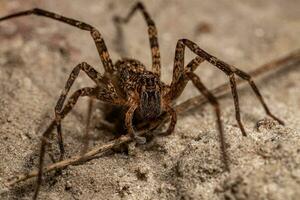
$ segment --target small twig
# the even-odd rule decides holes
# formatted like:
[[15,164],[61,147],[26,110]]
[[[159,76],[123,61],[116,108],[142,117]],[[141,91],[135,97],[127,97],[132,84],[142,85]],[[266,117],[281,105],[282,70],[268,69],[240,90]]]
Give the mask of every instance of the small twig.
[[[131,137],[124,135],[119,138],[115,140],[109,142],[103,145],[99,145],[95,147],[91,150],[83,155],[78,155],[53,164],[45,167],[44,172],[49,172],[55,170],[62,169],[70,165],[76,165],[87,161],[93,159],[97,155],[105,152],[121,144],[127,143],[132,141]],[[300,50],[297,50],[284,57],[274,61],[265,64],[248,74],[254,77],[261,76],[272,70],[278,69],[278,68],[292,64],[300,63]],[[182,114],[191,108],[195,106],[199,106],[203,104],[209,102],[202,96],[196,96],[174,107],[178,114]],[[139,132],[139,135],[143,135],[151,130],[155,129],[158,126],[167,120],[168,118],[166,114],[164,114],[158,119],[150,123],[141,124],[138,128],[144,130]],[[28,179],[34,177],[38,175],[38,170],[33,170],[31,172],[19,175],[12,178],[7,181],[5,185],[10,186],[16,185],[15,184]],[[225,84],[219,86],[212,90],[212,93],[219,98],[227,94],[231,90],[226,82]],[[239,85],[245,81],[238,79],[237,82]]]

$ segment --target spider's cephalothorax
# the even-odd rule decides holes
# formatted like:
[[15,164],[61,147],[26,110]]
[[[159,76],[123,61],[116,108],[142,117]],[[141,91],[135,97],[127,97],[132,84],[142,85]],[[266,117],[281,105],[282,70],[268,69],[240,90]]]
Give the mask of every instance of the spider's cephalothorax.
[[116,80],[119,80],[116,87],[120,88],[123,94],[126,94],[126,99],[132,98],[137,102],[138,106],[135,113],[139,119],[153,119],[157,117],[161,114],[161,97],[162,83],[158,75],[150,71],[146,70],[145,66],[140,62],[136,60],[130,59],[124,59],[116,63],[117,75]]
[[[36,199],[42,179],[44,158],[45,150],[53,128],[57,127],[59,145],[62,160],[64,153],[64,149],[61,130],[61,122],[64,118],[72,109],[80,97],[87,96],[121,108],[125,110],[124,119],[124,125],[129,135],[141,142],[145,142],[144,138],[138,136],[134,128],[134,119],[148,121],[157,117],[164,111],[168,113],[171,117],[171,122],[165,134],[170,134],[173,132],[177,119],[175,110],[171,106],[173,101],[180,96],[188,81],[192,81],[194,85],[211,103],[215,110],[220,139],[223,161],[227,170],[229,170],[227,154],[225,148],[225,142],[222,125],[219,103],[212,93],[206,88],[199,78],[194,72],[199,65],[204,61],[208,62],[219,69],[226,74],[229,78],[234,101],[236,119],[239,127],[243,135],[246,136],[240,115],[238,94],[236,87],[236,75],[250,83],[249,84],[268,115],[282,124],[284,123],[271,113],[263,98],[255,84],[249,75],[241,70],[218,59],[199,47],[197,44],[187,39],[180,39],[177,43],[175,53],[173,73],[172,81],[170,85],[163,84],[160,80],[161,62],[157,34],[157,30],[154,22],[144,7],[142,3],[138,2],[131,10],[125,18],[116,17],[114,21],[118,24],[130,22],[129,21],[136,11],[141,11],[147,24],[152,57],[152,71],[147,71],[142,63],[132,59],[125,59],[118,61],[114,66],[102,36],[98,30],[89,24],[54,13],[37,8],[16,13],[0,18],[0,21],[16,17],[28,15],[36,15],[45,17],[59,21],[89,32],[90,32],[98,51],[102,63],[106,73],[103,75],[98,72],[91,66],[84,62],[80,63],[73,69],[55,108],[55,118],[47,129],[43,134],[40,155],[38,176],[34,199]],[[95,87],[87,87],[77,90],[71,95],[66,104],[65,101],[69,91],[80,71],[84,71],[95,83]],[[185,66],[184,57],[186,47],[197,56]],[[90,117],[91,105],[90,107],[88,117]],[[88,131],[86,131],[86,138],[88,138]]]
[[[152,120],[160,116],[162,112],[162,90],[164,84],[160,81],[160,77],[156,74],[151,71],[147,70],[145,66],[140,62],[136,60],[132,59],[123,59],[116,62],[115,67],[116,70],[113,76],[112,81],[116,89],[124,99],[130,103],[129,107],[134,108],[133,112],[126,112],[124,121],[126,125],[126,121],[131,124],[135,124],[144,120]],[[132,130],[132,134],[136,137],[134,127],[131,130],[129,127],[128,131]],[[132,115],[132,118],[127,116]],[[124,127],[127,128],[132,125]]]

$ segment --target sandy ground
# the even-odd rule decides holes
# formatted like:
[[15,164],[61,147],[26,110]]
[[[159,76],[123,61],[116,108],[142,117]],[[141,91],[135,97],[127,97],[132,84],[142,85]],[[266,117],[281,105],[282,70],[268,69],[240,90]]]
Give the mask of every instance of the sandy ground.
[[[52,173],[47,174],[40,192],[40,199],[208,199],[262,199],[279,200],[298,199],[300,194],[300,73],[298,65],[268,76],[257,83],[272,112],[286,121],[286,126],[282,126],[267,118],[261,106],[248,86],[240,90],[240,101],[244,125],[249,136],[243,137],[235,121],[233,103],[230,95],[221,100],[222,114],[230,158],[231,172],[224,172],[220,158],[218,135],[215,125],[215,116],[211,107],[207,105],[179,118],[174,135],[156,138],[144,145],[137,147],[128,153],[110,153],[81,165],[68,167],[59,176]],[[1,23],[0,28],[0,155],[0,199],[30,199],[32,195],[34,180],[24,182],[6,191],[3,182],[11,176],[34,169],[37,165],[41,133],[53,117],[53,109],[70,71],[78,62],[85,61],[103,71],[98,55],[89,34],[66,25],[36,17],[26,17]],[[173,60],[176,42],[180,38],[189,38],[214,55],[246,71],[254,69],[264,63],[284,55],[300,47],[300,4],[298,0],[251,0],[246,1],[228,0],[178,1],[145,1],[146,6],[156,23],[159,33],[163,67],[162,72],[164,81],[169,83],[171,79]],[[116,14],[125,15],[135,1],[82,1],[76,0],[54,1],[22,1],[0,0],[0,16],[17,11],[37,6],[88,22],[99,28],[104,38],[114,61],[120,57],[115,39],[116,31],[111,19]],[[150,66],[151,62],[145,23],[140,16],[136,16],[129,25],[125,27],[125,41],[127,54]],[[63,127],[67,156],[78,154],[82,147],[81,136],[84,130],[87,102],[86,98],[78,103],[76,110],[64,120]],[[197,72],[208,87],[212,88],[226,81],[226,76],[208,64],[203,64]],[[93,141],[91,145],[104,143],[115,136],[93,127],[92,134],[99,139]],[[78,88],[93,84],[82,74],[73,88]],[[197,92],[190,84],[179,101],[195,96]],[[97,123],[102,110],[96,109],[94,113],[93,124]],[[57,146],[53,144],[53,153],[58,154]],[[254,128],[261,119],[264,125]],[[47,156],[47,164],[51,162]],[[192,54],[188,53],[187,60]]]

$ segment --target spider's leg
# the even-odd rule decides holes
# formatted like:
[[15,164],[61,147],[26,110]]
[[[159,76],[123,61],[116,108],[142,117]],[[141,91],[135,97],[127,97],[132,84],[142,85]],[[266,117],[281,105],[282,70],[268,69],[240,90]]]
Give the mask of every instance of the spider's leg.
[[54,119],[43,134],[41,139],[41,143],[39,159],[39,172],[37,178],[36,184],[35,191],[33,198],[34,200],[37,199],[38,194],[40,187],[42,179],[43,170],[44,158],[45,153],[47,144],[48,144],[48,140],[52,132],[56,125],[56,121]]
[[41,143],[40,153],[39,162],[39,170],[37,179],[36,184],[36,186],[33,199],[37,199],[38,194],[42,180],[43,169],[44,159],[45,152],[49,137],[54,127],[60,125],[60,121],[70,112],[76,103],[79,97],[84,96],[95,96],[97,91],[98,91],[97,88],[83,88],[79,90],[73,93],[73,94],[69,99],[67,103],[61,111],[59,115],[60,119],[59,122],[57,118],[54,120],[52,122],[43,134],[42,136]]
[[133,127],[132,121],[134,113],[138,106],[138,104],[137,103],[133,103],[128,105],[130,105],[130,106],[126,112],[125,115],[125,125],[127,130],[127,134],[129,135],[136,140],[137,143],[141,144],[145,144],[146,142],[146,138],[144,137],[138,136]]
[[57,14],[52,12],[37,8],[32,9],[24,11],[5,16],[0,18],[0,21],[6,20],[12,18],[24,16],[29,15],[34,15],[41,16],[53,19],[70,25],[86,31],[89,31],[95,43],[102,62],[105,70],[107,73],[111,73],[114,71],[114,67],[111,59],[104,41],[100,33],[97,29],[90,25],[86,23]]
[[217,119],[217,124],[219,132],[222,155],[223,160],[226,170],[229,170],[228,158],[225,146],[225,142],[224,133],[222,125],[220,110],[218,101],[215,97],[204,85],[201,81],[199,77],[193,73],[197,68],[204,60],[203,58],[198,56],[188,63],[188,65],[184,68],[184,56],[185,46],[181,43],[178,42],[176,47],[174,63],[173,74],[172,80],[169,92],[163,97],[167,102],[171,102],[181,95],[181,94],[190,79],[197,88],[209,101],[214,107]]
[[82,152],[82,154],[86,153],[86,152],[88,148],[90,137],[89,133],[90,125],[90,121],[92,113],[94,103],[94,99],[92,98],[89,99],[88,108],[87,116],[86,127],[85,131],[84,140],[83,139],[84,146]]
[[[189,79],[185,77],[185,73],[190,72],[192,72],[197,69],[197,67],[205,60],[198,56],[188,63],[188,64],[184,69],[184,58],[179,56],[175,56],[175,60],[174,64],[173,71],[172,81],[170,87],[170,91],[166,94],[165,98],[169,100],[167,101],[172,101],[176,99],[181,95],[189,80]],[[175,55],[177,54],[177,50],[176,49],[176,53]]]
[[175,126],[177,122],[177,114],[175,110],[171,107],[167,101],[165,102],[163,102],[163,106],[165,111],[171,116],[171,121],[168,128],[165,132],[161,133],[158,133],[158,135],[161,135],[166,136],[164,135],[169,135],[174,132]]
[[39,163],[39,170],[38,174],[36,187],[34,195],[34,199],[36,199],[38,194],[42,179],[45,150],[47,145],[47,142],[51,133],[54,128],[61,124],[61,120],[65,118],[67,114],[71,111],[77,102],[80,96],[81,97],[88,96],[92,98],[96,98],[102,101],[114,104],[119,105],[124,103],[122,99],[118,98],[116,93],[112,91],[108,91],[105,93],[101,93],[99,87],[92,88],[88,87],[86,87],[78,90],[72,94],[65,105],[60,111],[59,113],[52,122],[44,133],[43,133],[41,145]]
[[116,23],[128,23],[131,18],[138,10],[141,11],[146,22],[148,27],[148,32],[150,45],[151,49],[152,59],[152,71],[158,75],[160,76],[161,67],[160,54],[156,27],[154,22],[145,8],[142,2],[137,2],[132,8],[126,17],[123,18],[119,17],[115,17],[114,19]]
[[221,118],[220,107],[216,97],[207,89],[201,81],[199,77],[193,72],[187,72],[186,74],[188,78],[192,81],[195,86],[202,94],[204,96],[208,99],[212,106],[214,107],[217,119],[217,123],[220,135],[220,142],[221,146],[222,156],[226,170],[228,170],[229,172],[228,157],[226,152],[225,141],[224,132],[223,130]]
[[101,85],[107,84],[107,82],[104,76],[103,76],[99,73],[92,67],[88,64],[84,62],[83,62],[79,64],[72,70],[72,71],[65,85],[65,87],[61,94],[59,99],[58,100],[55,108],[55,112],[57,123],[57,129],[59,146],[61,154],[60,160],[64,159],[63,158],[64,153],[64,149],[62,135],[60,120],[61,120],[61,111],[65,100],[67,96],[69,91],[75,80],[78,77],[80,70],[83,70],[96,84],[100,86]]
[[[163,106],[164,106],[166,111],[170,114],[171,118],[171,122],[166,132],[159,135],[167,135],[171,134],[174,130],[177,120],[176,112],[169,104],[169,102],[171,102],[181,95],[183,91],[189,80],[185,75],[184,73],[188,72],[192,72],[205,60],[198,56],[188,63],[184,70],[180,70],[183,69],[184,63],[184,58],[180,56],[175,56],[174,68],[173,69],[173,79],[171,84],[170,89],[164,97]],[[176,48],[176,49],[176,54],[174,55],[179,55],[178,48]]]
[[57,133],[57,139],[60,151],[60,156],[59,161],[62,161],[64,157],[65,152],[63,140],[62,134],[62,130],[61,126],[60,121],[58,123],[58,120],[56,125]]
[[196,57],[191,61],[190,61],[186,67],[184,67],[185,55],[185,46],[181,42],[177,42],[175,53],[173,71],[172,81],[170,86],[170,91],[166,94],[165,98],[169,100],[167,101],[172,101],[178,98],[182,93],[185,87],[189,80],[189,79],[185,77],[185,73],[188,72],[192,72],[197,69],[197,67],[206,59],[202,59],[204,58],[198,56]]
[[177,42],[180,43],[186,46],[193,52],[221,70],[230,78],[230,83],[233,96],[235,104],[236,115],[236,119],[243,134],[244,135],[246,135],[240,117],[239,105],[238,96],[236,88],[235,74],[237,75],[248,82],[257,97],[262,105],[266,113],[275,120],[279,122],[280,124],[284,124],[284,122],[272,114],[269,109],[262,96],[254,82],[251,77],[251,76],[241,70],[240,70],[233,66],[226,63],[211,55],[199,47],[198,45],[191,41],[186,39],[182,39]]

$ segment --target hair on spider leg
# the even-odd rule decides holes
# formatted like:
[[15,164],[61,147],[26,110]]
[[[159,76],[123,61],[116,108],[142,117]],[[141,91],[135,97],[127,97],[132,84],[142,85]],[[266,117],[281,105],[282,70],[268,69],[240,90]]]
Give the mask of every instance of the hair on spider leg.
[[[163,135],[168,135],[174,132],[175,127],[177,120],[177,113],[172,103],[181,95],[187,84],[190,80],[197,89],[208,101],[213,106],[216,117],[216,123],[220,139],[221,156],[223,161],[225,170],[229,171],[229,160],[226,149],[225,142],[225,137],[221,115],[221,107],[214,93],[209,91],[198,76],[194,72],[201,63],[206,61],[221,71],[228,77],[234,102],[236,120],[243,135],[247,135],[241,120],[236,78],[238,77],[246,81],[252,89],[268,116],[282,124],[283,121],[273,115],[264,100],[259,90],[250,75],[235,67],[219,59],[202,49],[195,43],[187,39],[181,39],[177,42],[175,51],[172,82],[168,85],[161,81],[161,59],[158,40],[158,34],[155,23],[142,3],[138,2],[131,9],[125,17],[117,17],[115,21],[118,25],[127,24],[136,13],[141,12],[147,26],[152,62],[152,70],[147,70],[145,66],[139,61],[134,59],[126,58],[121,59],[114,63],[112,61],[104,40],[100,32],[94,27],[84,22],[70,18],[45,10],[37,8],[19,12],[0,18],[0,21],[28,15],[35,15],[58,21],[72,26],[90,33],[96,47],[105,72],[102,74],[86,62],[82,62],[74,67],[68,78],[55,107],[55,117],[46,130],[42,135],[38,171],[17,177],[17,181],[23,180],[29,177],[37,176],[36,188],[35,189],[33,199],[37,199],[44,171],[49,171],[62,166],[65,151],[64,147],[61,122],[70,112],[73,109],[79,98],[87,96],[117,107],[116,110],[121,109],[116,121],[112,121],[117,124],[116,128],[127,133],[125,136],[121,136],[98,150],[106,150],[119,144],[134,140],[140,143],[146,143],[143,130],[137,131],[136,127],[143,123],[150,124],[148,128],[144,129],[145,132],[155,129],[159,124],[154,124],[155,120],[159,120],[163,121],[162,116],[168,115],[170,118],[169,126]],[[47,141],[50,137],[53,129],[57,130],[58,143],[61,155],[60,156],[61,163],[44,168],[44,158],[47,145]],[[67,98],[70,90],[76,79],[82,70],[94,83],[95,87],[85,87],[77,90]],[[92,109],[92,104],[88,110],[88,116],[84,142],[85,146],[83,155],[74,158],[71,162],[86,160],[96,153],[86,152],[88,146],[89,132],[89,126]],[[196,55],[186,66],[184,56],[186,47]],[[108,121],[116,116],[109,117],[109,111],[106,116]]]

